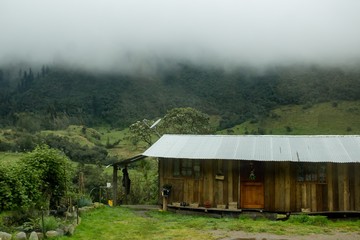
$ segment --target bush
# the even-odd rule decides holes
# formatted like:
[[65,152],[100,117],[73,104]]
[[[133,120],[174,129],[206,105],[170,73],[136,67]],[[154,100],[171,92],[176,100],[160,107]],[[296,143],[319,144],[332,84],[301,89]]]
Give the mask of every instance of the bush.
[[72,170],[67,158],[59,152],[46,146],[42,146],[36,148],[33,152],[27,153],[20,162],[13,166],[0,165],[0,211],[7,210],[24,210],[26,211],[34,207],[49,207],[49,203],[54,206],[67,194],[68,188],[70,185],[70,174]]
[[92,205],[92,199],[88,196],[82,196],[78,201],[78,207],[80,208],[85,206],[89,206]]
[[[17,166],[0,166],[0,211],[5,210],[10,210],[27,209],[33,205],[32,198],[38,196],[37,186],[38,187],[36,179],[31,179],[32,175],[25,175],[22,170],[28,170],[20,164]],[[27,187],[31,185],[36,187],[29,188]]]
[[43,227],[43,231],[46,231],[55,230],[59,227],[59,223],[57,219],[53,216],[45,216],[43,222],[43,226],[42,224],[42,219],[39,220],[39,224],[42,228]]

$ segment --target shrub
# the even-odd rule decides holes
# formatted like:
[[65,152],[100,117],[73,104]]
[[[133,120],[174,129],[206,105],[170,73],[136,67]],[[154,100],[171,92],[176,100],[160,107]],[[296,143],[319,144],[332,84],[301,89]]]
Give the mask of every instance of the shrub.
[[55,230],[59,227],[59,223],[57,219],[53,216],[47,216],[45,217],[44,218],[42,223],[42,219],[39,220],[39,224],[42,228],[43,226],[43,231],[46,231]]
[[25,232],[37,231],[41,230],[41,227],[40,222],[41,224],[40,218],[29,218],[28,221],[24,222],[21,227]]
[[78,207],[80,208],[85,206],[89,206],[92,205],[92,199],[88,196],[82,196],[78,201]]

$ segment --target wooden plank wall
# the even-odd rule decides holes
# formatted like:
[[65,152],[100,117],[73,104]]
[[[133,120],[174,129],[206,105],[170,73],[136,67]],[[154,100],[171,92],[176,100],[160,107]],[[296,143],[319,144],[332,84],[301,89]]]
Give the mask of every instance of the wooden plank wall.
[[356,211],[360,211],[360,164],[353,164],[355,165],[351,168],[354,170],[354,183],[353,187],[354,197],[354,210]]
[[267,162],[263,164],[265,164],[264,171],[264,193],[265,203],[264,208],[270,211],[275,211],[276,208],[275,205],[275,166],[276,165],[271,162]]
[[360,211],[360,178],[358,173],[360,173],[360,164],[353,163],[347,164],[327,163],[326,183],[306,182],[300,182],[296,183],[296,207],[292,211],[301,211],[302,208],[307,209],[313,212],[320,211]]
[[[326,183],[306,182],[297,182],[297,167],[296,163],[284,162],[263,162],[264,168],[263,176],[265,204],[264,209],[270,211],[299,212],[303,209],[308,209],[313,212],[318,211],[360,211],[360,163],[344,164],[326,163]],[[160,188],[164,183],[169,183],[173,185],[173,192],[169,199],[171,201],[192,203],[198,202],[202,207],[206,201],[211,202],[213,208],[218,204],[227,204],[230,202],[238,202],[240,205],[240,185],[241,178],[240,173],[241,166],[246,167],[249,162],[243,161],[232,161],[228,160],[218,161],[205,160],[201,161],[201,177],[197,179],[186,177],[175,177],[171,174],[173,169],[171,160],[161,160],[159,165],[160,177]],[[224,180],[216,180],[216,174],[220,167],[224,174]]]

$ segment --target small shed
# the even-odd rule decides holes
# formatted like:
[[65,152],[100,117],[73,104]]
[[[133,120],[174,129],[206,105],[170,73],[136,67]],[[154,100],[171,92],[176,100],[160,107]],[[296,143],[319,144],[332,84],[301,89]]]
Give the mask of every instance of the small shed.
[[360,211],[360,136],[348,135],[344,136],[334,135],[313,135],[309,136],[270,135],[165,135],[143,153],[143,156],[158,158],[160,187],[166,185],[173,185],[168,201],[171,204],[183,203],[194,206],[218,208],[247,209],[258,209],[263,211],[280,212],[315,212]]

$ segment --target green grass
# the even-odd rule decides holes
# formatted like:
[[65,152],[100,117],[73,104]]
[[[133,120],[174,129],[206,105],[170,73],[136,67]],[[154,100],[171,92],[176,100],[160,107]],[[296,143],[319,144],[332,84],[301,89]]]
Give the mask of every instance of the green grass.
[[259,128],[265,130],[265,134],[287,134],[298,135],[302,134],[333,135],[337,135],[360,134],[360,101],[349,102],[345,101],[334,103],[327,102],[310,106],[299,105],[285,106],[273,110],[268,117],[258,122],[252,123],[248,121],[240,125],[238,125],[228,130],[219,131],[220,133],[243,134],[247,133],[250,134],[257,133]]
[[[245,217],[239,218],[223,218],[219,219],[207,217],[184,215],[154,210],[144,213],[137,212],[133,210],[123,207],[110,208],[106,207],[86,213],[82,218],[82,222],[77,228],[74,236],[60,238],[64,240],[99,239],[201,239],[205,239],[209,240],[221,237],[226,237],[226,232],[231,231],[241,231],[255,233],[267,233],[281,235],[293,235],[330,234],[334,231],[345,232],[356,232],[360,231],[360,220],[354,221],[330,221],[321,217],[300,217],[300,219],[295,218],[291,221],[272,221],[265,219],[260,219],[254,220]],[[215,237],[213,234],[215,230],[220,230]]]
[[101,140],[100,140],[103,145],[107,145],[106,144],[108,140],[111,144],[119,140],[120,140],[120,143],[113,148],[107,150],[111,156],[116,156],[120,159],[124,159],[132,157],[137,154],[139,154],[143,152],[148,146],[144,143],[140,143],[136,146],[132,144],[131,140],[129,138],[130,134],[128,128],[122,130],[105,128],[106,127],[99,127],[95,129],[101,134]]
[[20,160],[20,158],[25,154],[21,153],[14,153],[4,152],[0,152],[0,164],[14,164]]

